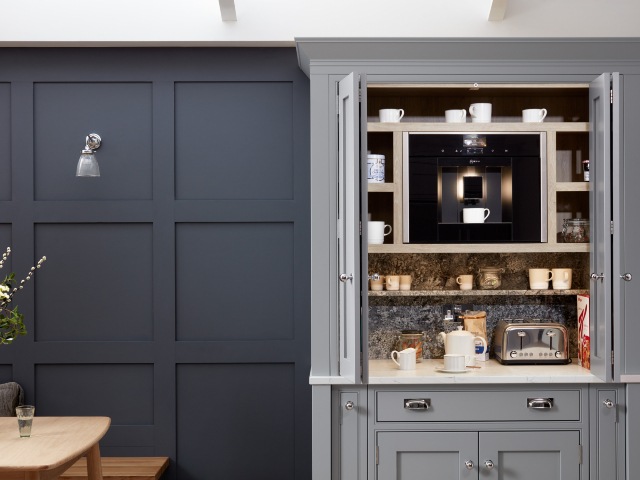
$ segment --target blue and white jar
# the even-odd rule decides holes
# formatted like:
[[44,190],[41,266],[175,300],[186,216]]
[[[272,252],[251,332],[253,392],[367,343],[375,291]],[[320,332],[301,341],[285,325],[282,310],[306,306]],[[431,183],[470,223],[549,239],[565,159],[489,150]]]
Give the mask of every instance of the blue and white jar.
[[368,183],[385,183],[385,155],[373,154],[368,154],[367,166],[368,176]]

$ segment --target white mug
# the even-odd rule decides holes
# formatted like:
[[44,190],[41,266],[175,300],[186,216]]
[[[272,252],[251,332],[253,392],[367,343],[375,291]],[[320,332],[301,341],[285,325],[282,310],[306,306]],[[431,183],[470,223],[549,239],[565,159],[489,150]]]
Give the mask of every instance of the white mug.
[[541,109],[528,109],[522,110],[523,123],[538,123],[543,121],[547,114],[547,110],[543,108]]
[[456,278],[456,282],[459,286],[461,291],[462,290],[471,290],[473,287],[473,275],[461,275]]
[[398,123],[403,118],[404,114],[404,109],[380,109],[379,112],[380,122],[385,123]]
[[446,123],[466,123],[466,110],[464,109],[454,110],[445,110],[445,119]]
[[415,370],[416,366],[416,350],[410,347],[405,349],[401,351],[392,350],[391,357],[392,361],[397,364],[400,370]]
[[452,372],[460,372],[465,370],[467,364],[466,360],[466,356],[462,354],[444,354],[444,370]]
[[568,268],[555,268],[557,269],[552,269],[553,277],[552,285],[554,290],[564,290],[571,289],[572,279],[572,269]]
[[529,278],[530,288],[533,290],[544,290],[548,289],[549,285],[549,281],[553,279],[554,275],[552,271],[546,268],[535,268],[533,269],[529,269]]
[[469,112],[472,118],[472,123],[491,123],[491,118],[492,104],[488,103],[473,103],[469,108]]
[[463,208],[463,223],[483,223],[488,217],[491,211],[487,208],[473,207],[471,208]]
[[387,275],[385,278],[385,284],[386,290],[391,291],[398,291],[400,288],[400,276],[396,275]]
[[368,221],[368,244],[384,244],[384,237],[388,235],[392,232],[392,227],[382,221]]

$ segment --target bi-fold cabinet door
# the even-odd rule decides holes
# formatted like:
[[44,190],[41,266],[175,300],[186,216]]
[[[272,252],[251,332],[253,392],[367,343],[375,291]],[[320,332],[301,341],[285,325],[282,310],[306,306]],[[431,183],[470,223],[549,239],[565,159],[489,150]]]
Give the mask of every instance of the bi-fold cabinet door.
[[590,242],[591,280],[590,296],[591,338],[591,371],[606,382],[640,382],[640,352],[634,342],[640,335],[640,323],[636,321],[640,305],[637,283],[640,275],[640,257],[637,253],[637,247],[640,243],[640,224],[637,213],[640,202],[640,189],[636,188],[640,177],[640,163],[637,158],[637,133],[640,126],[640,75],[624,75],[617,73],[604,73],[590,84],[590,141],[591,173],[590,196],[591,233]]
[[337,298],[338,376],[347,382],[357,384],[366,382],[366,360],[367,330],[367,312],[368,306],[366,290],[361,295],[362,287],[367,285],[367,232],[361,225],[366,224],[367,204],[366,174],[363,175],[363,164],[366,169],[366,113],[362,114],[362,109],[366,107],[366,76],[352,73],[338,82],[337,88],[338,144],[338,160],[337,257],[338,261]]
[[477,480],[481,479],[494,480],[516,479],[521,480],[580,480],[581,451],[579,431],[530,431],[508,432],[406,432],[379,432],[377,438],[377,465],[376,480]]

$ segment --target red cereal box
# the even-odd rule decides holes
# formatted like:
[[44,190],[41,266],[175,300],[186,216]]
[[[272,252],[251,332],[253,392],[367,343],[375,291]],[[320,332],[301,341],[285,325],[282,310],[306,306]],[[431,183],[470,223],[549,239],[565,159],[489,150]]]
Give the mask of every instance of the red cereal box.
[[577,302],[578,326],[578,363],[583,367],[589,369],[590,367],[590,343],[589,322],[590,324],[589,314],[590,298],[588,294],[586,295],[577,295]]

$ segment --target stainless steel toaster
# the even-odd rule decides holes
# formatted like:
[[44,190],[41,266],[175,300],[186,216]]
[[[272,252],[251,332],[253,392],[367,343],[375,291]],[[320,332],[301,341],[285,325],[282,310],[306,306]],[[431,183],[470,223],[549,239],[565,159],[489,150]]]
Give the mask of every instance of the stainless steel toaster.
[[496,359],[503,364],[565,364],[570,363],[568,348],[568,332],[565,326],[556,322],[546,322],[542,320],[526,319],[507,319],[500,320],[494,332],[493,346]]

